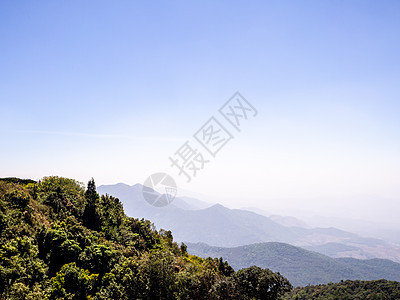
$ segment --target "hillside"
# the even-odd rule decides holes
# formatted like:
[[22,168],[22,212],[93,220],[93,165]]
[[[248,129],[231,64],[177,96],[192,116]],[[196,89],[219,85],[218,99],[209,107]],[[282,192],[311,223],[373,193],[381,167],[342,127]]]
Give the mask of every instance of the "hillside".
[[324,285],[308,286],[294,289],[292,292],[286,294],[284,298],[286,300],[314,300],[337,299],[355,300],[364,299],[400,299],[400,283],[398,282],[382,280],[370,281],[358,281],[360,280],[352,281],[348,280],[340,283],[331,283]]
[[99,197],[94,181],[89,181],[87,189],[75,180],[57,177],[47,177],[39,181],[12,179],[0,179],[0,299],[211,299],[226,299],[230,297],[237,299],[277,299],[292,288],[289,281],[282,276],[267,269],[252,267],[235,272],[225,260],[214,258],[205,259],[189,254],[185,245],[174,242],[171,232],[161,229],[156,231],[153,224],[149,221],[126,216],[121,203],[117,198],[108,195]]
[[262,242],[282,242],[306,248],[335,258],[340,257],[350,257],[362,259],[381,258],[400,262],[400,247],[378,239],[360,237],[359,235],[334,228],[309,228],[295,220],[287,217],[283,219],[275,216],[271,218],[251,211],[238,209],[230,209],[218,204],[202,209],[196,209],[197,205],[191,205],[190,199],[177,198],[169,205],[165,207],[154,207],[150,205],[143,199],[142,190],[142,185],[138,184],[131,186],[120,183],[113,185],[104,185],[99,187],[99,193],[114,195],[121,200],[128,215],[134,217],[143,217],[151,220],[159,228],[168,228],[173,232],[176,240],[181,242],[185,241],[195,243],[200,242],[215,246],[228,247],[233,247]]
[[311,284],[319,284],[333,282],[339,282],[340,280],[353,279],[367,280],[384,279],[400,281],[400,264],[387,260],[380,259],[362,260],[347,258],[341,258],[335,259],[324,255],[287,244],[281,243],[270,242],[268,243],[261,243],[231,248],[214,247],[201,243],[187,243],[188,250],[192,253],[202,257],[214,256],[221,257],[226,260],[234,269],[238,269],[254,265],[262,267],[266,267],[283,275],[295,286],[303,286]]

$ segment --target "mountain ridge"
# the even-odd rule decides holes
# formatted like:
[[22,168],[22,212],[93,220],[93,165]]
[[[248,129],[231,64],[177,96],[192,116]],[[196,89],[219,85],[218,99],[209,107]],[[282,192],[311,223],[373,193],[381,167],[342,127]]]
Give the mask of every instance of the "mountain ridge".
[[216,247],[208,245],[204,243],[186,243],[188,250],[197,255],[202,257],[215,256],[221,257],[226,260],[235,269],[246,267],[253,265],[263,267],[268,265],[270,269],[283,275],[295,286],[303,286],[317,284],[323,284],[331,282],[339,282],[342,280],[372,280],[383,279],[400,281],[400,264],[387,260],[382,259],[360,260],[352,258],[332,258],[319,253],[284,243],[274,242],[267,242],[235,247]]
[[[125,185],[120,191],[116,185],[98,187],[99,193],[106,193],[114,195],[120,199],[128,215],[135,217],[144,217],[152,220],[158,228],[169,228],[173,233],[177,241],[202,242],[216,246],[232,247],[261,242],[282,242],[302,247],[328,255],[332,257],[377,258],[389,259],[400,262],[400,248],[382,240],[362,237],[356,234],[332,227],[328,228],[313,228],[285,226],[276,222],[268,217],[249,210],[231,209],[220,204],[216,204],[204,209],[195,209],[187,210],[176,205],[181,200],[178,196],[169,206],[157,208],[150,205],[144,200],[139,183],[133,186]],[[348,251],[334,251],[336,248],[324,249],[332,243],[343,245],[343,248],[348,247]],[[323,245],[329,245],[324,248]]]

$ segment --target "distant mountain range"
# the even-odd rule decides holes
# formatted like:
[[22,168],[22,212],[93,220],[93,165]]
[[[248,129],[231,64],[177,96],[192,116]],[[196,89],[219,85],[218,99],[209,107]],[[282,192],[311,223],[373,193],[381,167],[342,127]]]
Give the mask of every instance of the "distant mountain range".
[[177,198],[169,205],[165,207],[153,207],[144,200],[142,193],[142,185],[138,184],[131,186],[120,183],[113,185],[105,185],[98,187],[98,192],[102,194],[110,194],[120,199],[128,216],[152,220],[157,228],[164,228],[172,231],[175,240],[196,243],[200,242],[215,246],[228,247],[234,247],[263,242],[282,242],[316,251],[334,257],[351,257],[361,259],[382,258],[400,262],[400,248],[383,240],[362,237],[358,235],[334,228],[310,228],[305,224],[295,218],[276,216],[269,217],[248,210],[230,209],[218,204],[212,205],[197,199],[185,197]]
[[205,258],[210,257],[221,257],[229,262],[230,265],[236,270],[254,265],[264,268],[268,268],[276,272],[280,272],[284,276],[295,286],[302,286],[327,283],[350,279],[367,280],[383,279],[400,281],[400,264],[389,260],[379,259],[362,260],[351,258],[333,258],[284,243],[269,242],[249,245],[231,248],[217,247],[213,247],[203,243],[187,243],[189,253],[191,253]]

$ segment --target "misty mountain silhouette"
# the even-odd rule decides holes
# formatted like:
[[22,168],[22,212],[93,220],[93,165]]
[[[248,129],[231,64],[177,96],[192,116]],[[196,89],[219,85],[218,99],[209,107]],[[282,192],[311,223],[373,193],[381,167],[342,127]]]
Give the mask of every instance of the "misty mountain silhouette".
[[355,234],[334,228],[313,228],[289,226],[282,225],[268,217],[250,211],[238,209],[230,209],[220,204],[215,204],[209,207],[198,209],[198,207],[210,205],[197,199],[184,197],[177,197],[170,205],[163,207],[153,207],[144,200],[142,193],[142,184],[136,184],[132,186],[121,183],[113,185],[103,185],[98,187],[98,192],[102,194],[110,194],[120,199],[128,216],[152,220],[157,228],[165,228],[172,231],[175,240],[181,242],[204,243],[215,246],[228,247],[234,247],[263,242],[282,242],[302,247],[334,257],[349,257],[365,259],[376,258],[382,258],[400,262],[400,249],[389,243],[378,239],[365,238]]

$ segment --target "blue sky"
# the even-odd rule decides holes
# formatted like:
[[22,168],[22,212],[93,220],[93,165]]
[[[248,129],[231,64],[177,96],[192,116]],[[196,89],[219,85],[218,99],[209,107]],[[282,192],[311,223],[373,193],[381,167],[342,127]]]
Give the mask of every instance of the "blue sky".
[[369,218],[383,202],[381,219],[398,212],[400,168],[400,3],[396,1],[218,1],[166,1],[154,2],[114,1],[2,1],[0,5],[0,92],[1,176],[40,178],[48,174],[72,177],[85,182],[93,175],[99,185],[123,181],[130,184],[141,182],[152,172],[165,171],[177,177],[167,159],[205,123],[234,92],[239,91],[259,110],[258,116],[246,124],[246,128],[188,185],[178,176],[178,185],[208,196],[230,206],[258,206],[268,209],[303,208],[342,214],[344,206],[364,204],[366,210],[353,217]]

